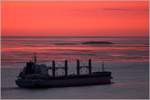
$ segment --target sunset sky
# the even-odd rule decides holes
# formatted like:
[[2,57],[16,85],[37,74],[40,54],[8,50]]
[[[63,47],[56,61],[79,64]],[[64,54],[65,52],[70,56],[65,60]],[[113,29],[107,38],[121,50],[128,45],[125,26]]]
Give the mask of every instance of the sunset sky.
[[148,1],[112,1],[76,1],[21,1],[3,1],[1,7],[2,5],[2,36],[148,36]]

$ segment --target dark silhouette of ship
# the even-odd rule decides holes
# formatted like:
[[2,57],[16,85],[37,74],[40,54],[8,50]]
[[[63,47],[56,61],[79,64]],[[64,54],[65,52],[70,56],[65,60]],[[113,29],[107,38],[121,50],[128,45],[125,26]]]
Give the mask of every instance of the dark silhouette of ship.
[[[104,70],[104,63],[102,63],[102,71],[100,72],[92,72],[92,66],[91,59],[89,59],[88,66],[80,66],[80,62],[81,61],[77,60],[76,68],[77,74],[75,75],[69,75],[68,72],[68,62],[66,59],[64,62],[64,67],[56,67],[55,65],[55,61],[52,61],[52,65],[51,67],[44,64],[37,64],[37,59],[35,54],[33,60],[34,61],[27,62],[25,67],[24,68],[22,72],[21,71],[19,75],[17,78],[16,83],[19,87],[28,88],[40,88],[57,87],[75,86],[91,85],[110,84],[111,84],[111,72],[107,71]],[[55,75],[55,71],[60,68],[64,69],[65,73],[65,75],[57,76]],[[85,67],[86,68],[88,68],[88,74],[84,74],[84,75],[80,73],[80,69]],[[49,75],[49,70],[53,71],[52,72],[52,75]]]

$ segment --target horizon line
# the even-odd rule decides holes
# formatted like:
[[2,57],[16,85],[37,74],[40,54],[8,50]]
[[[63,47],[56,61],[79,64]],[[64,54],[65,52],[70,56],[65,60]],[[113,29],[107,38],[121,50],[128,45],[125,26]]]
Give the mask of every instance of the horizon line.
[[63,37],[63,38],[67,37],[65,38],[69,37],[67,38],[71,37],[75,38],[75,37],[79,38],[77,37],[87,37],[87,38],[91,37],[95,38],[104,37],[149,37],[149,35],[147,36],[83,36],[85,35],[81,36],[46,36],[42,35],[36,36],[29,36],[31,35],[27,36],[15,36],[11,35],[13,36],[1,36],[1,38],[12,37],[21,37],[19,38],[23,37],[21,38],[25,37],[23,38],[28,37],[46,37],[44,38],[49,37],[61,37],[59,38]]

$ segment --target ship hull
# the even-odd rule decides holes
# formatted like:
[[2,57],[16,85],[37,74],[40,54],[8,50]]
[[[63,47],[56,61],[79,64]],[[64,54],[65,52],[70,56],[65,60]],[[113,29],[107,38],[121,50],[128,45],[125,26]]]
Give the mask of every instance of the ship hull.
[[52,77],[46,80],[38,79],[18,79],[17,78],[16,83],[19,87],[28,88],[40,88],[55,87],[61,87],[76,86],[90,85],[94,85],[109,84],[111,83],[111,75],[104,75],[100,74],[102,75],[86,75],[78,76],[58,77]]

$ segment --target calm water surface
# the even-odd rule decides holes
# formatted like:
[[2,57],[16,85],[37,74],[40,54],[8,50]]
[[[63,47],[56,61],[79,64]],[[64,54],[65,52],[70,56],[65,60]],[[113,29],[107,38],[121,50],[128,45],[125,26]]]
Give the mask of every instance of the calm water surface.
[[[90,58],[94,60],[95,61],[102,61],[100,60],[109,61],[141,61],[148,61],[148,50],[149,46],[148,43],[148,38],[144,37],[96,37],[87,38],[79,37],[74,38],[72,37],[68,38],[64,37],[65,38],[55,37],[21,37],[5,37],[3,38],[2,39],[2,63],[4,64],[25,62],[30,59],[34,51],[35,52],[36,52],[38,57],[38,61],[41,62],[53,60],[53,59],[58,60],[62,60],[66,59],[71,60],[82,59],[86,60]],[[91,41],[106,41],[114,43],[112,44],[81,44],[85,42],[89,42]]]
[[[39,38],[35,37],[28,37],[24,38],[14,37],[6,37],[2,39],[2,66],[1,70],[2,82],[1,88],[2,92],[2,98],[10,98],[17,99],[17,98],[21,99],[25,98],[26,99],[38,99],[38,98],[42,99],[46,98],[47,99],[51,98],[54,99],[84,99],[82,98],[89,99],[106,99],[104,98],[111,99],[142,99],[149,98],[149,59],[148,55],[149,51],[148,38],[140,37],[128,38],[130,37],[111,37],[83,38],[79,37],[73,38],[43,37]],[[75,60],[78,59],[82,60],[82,64],[87,64],[87,59],[91,58],[93,62],[93,70],[97,71],[101,71],[101,61],[105,61],[105,69],[112,72],[113,79],[112,80],[113,84],[109,85],[98,85],[94,86],[74,87],[60,88],[38,89],[34,90],[26,89],[22,89],[17,87],[15,83],[16,77],[25,64],[25,62],[31,60],[33,52],[37,52],[38,59],[38,63],[51,64],[51,60],[57,60],[57,66],[62,66],[63,62],[61,62],[65,59],[69,60],[69,69],[72,74],[75,70]],[[108,41],[114,44],[81,44],[84,42],[88,42],[91,41]],[[57,74],[63,73],[62,71],[58,71]]]

